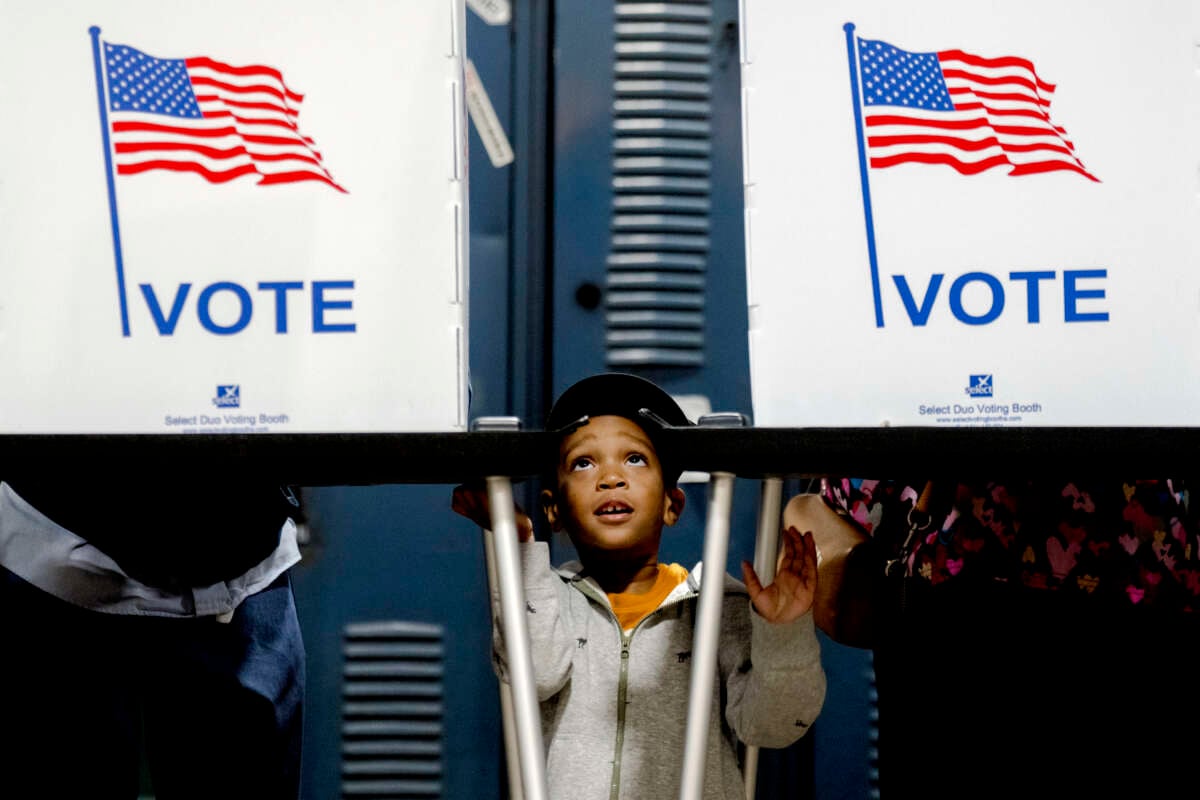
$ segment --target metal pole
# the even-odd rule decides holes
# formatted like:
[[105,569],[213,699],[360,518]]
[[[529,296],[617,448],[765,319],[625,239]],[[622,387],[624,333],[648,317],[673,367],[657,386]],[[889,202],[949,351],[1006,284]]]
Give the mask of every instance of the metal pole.
[[519,556],[512,487],[509,477],[492,476],[486,479],[492,523],[497,579],[500,590],[501,624],[506,650],[522,782],[525,796],[531,800],[547,800],[545,760],[537,695],[532,666],[531,650],[525,615],[525,604]]
[[[500,706],[502,715],[503,736],[509,787],[509,800],[523,800],[523,792],[520,768],[519,748],[516,735],[511,686],[503,681],[499,681]],[[499,595],[499,586],[496,571],[494,534],[490,529],[484,528],[483,533],[489,595]],[[502,609],[499,617],[503,618]]]
[[703,557],[703,573],[694,636],[689,704],[686,723],[684,759],[680,796],[681,800],[700,800],[702,795],[708,730],[711,710],[713,687],[717,666],[716,662],[725,569],[728,547],[734,474],[714,471],[711,475],[710,494]]
[[[758,525],[754,561],[755,571],[764,585],[769,585],[774,579],[778,556],[780,523],[782,507],[782,479],[773,477],[763,479],[761,488]],[[759,748],[755,746],[746,746],[744,761],[744,775],[745,791],[747,800],[754,800],[756,794]]]

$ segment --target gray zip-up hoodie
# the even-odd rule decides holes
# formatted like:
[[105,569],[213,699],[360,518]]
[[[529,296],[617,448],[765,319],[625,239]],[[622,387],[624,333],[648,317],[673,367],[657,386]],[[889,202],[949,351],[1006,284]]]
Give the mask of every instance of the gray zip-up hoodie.
[[[556,571],[550,567],[547,543],[531,541],[520,546],[534,672],[542,717],[550,800],[661,800],[678,796],[682,771],[696,607],[702,573],[700,564],[656,609],[629,633],[622,632],[604,591],[573,562]],[[806,733],[822,707],[827,686],[811,611],[791,624],[775,625],[762,620],[752,609],[745,586],[726,574],[718,654],[718,679],[714,682],[704,780],[704,798],[744,800],[745,790],[738,762],[738,742],[763,747],[787,747]],[[496,624],[495,653],[498,676],[506,680],[503,644]]]

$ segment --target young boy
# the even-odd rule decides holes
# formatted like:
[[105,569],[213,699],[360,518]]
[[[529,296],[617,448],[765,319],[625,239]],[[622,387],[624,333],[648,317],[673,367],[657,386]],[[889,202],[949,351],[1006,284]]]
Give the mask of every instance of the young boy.
[[[669,798],[678,796],[682,770],[694,624],[702,570],[657,561],[663,526],[677,522],[686,498],[676,483],[681,470],[660,442],[662,427],[691,424],[673,399],[653,383],[632,375],[609,373],[586,378],[567,389],[551,409],[546,428],[559,434],[552,489],[542,491],[541,507],[552,529],[567,532],[581,560],[552,570],[546,543],[533,541],[532,521],[518,510],[518,530],[534,672],[543,721],[549,796],[556,799]],[[725,589],[704,776],[705,797],[744,800],[745,791],[738,759],[738,744],[783,748],[803,735],[821,710],[826,686],[811,610],[816,584],[816,551],[810,535],[788,529],[775,581],[764,589],[750,564],[743,563],[744,585],[719,572]],[[490,525],[485,493],[461,486],[455,489],[451,508],[485,527]],[[503,646],[497,637],[495,656],[504,679]]]

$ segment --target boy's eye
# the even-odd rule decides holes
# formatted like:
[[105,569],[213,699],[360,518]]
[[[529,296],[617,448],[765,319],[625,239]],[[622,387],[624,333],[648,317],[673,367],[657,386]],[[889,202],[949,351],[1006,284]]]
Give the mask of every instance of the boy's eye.
[[645,456],[639,453],[633,453],[628,456],[626,460],[629,464],[637,466],[647,466],[649,462]]
[[573,460],[569,467],[569,471],[578,471],[590,468],[592,464],[591,460],[587,458],[581,457]]

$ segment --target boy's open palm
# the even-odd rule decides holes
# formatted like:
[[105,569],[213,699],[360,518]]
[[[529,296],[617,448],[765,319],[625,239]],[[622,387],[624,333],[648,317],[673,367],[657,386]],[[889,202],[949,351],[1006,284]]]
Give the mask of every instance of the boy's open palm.
[[811,533],[801,534],[795,527],[789,527],[784,533],[784,540],[774,581],[764,588],[750,563],[742,562],[743,577],[754,607],[762,618],[773,623],[786,623],[794,621],[811,609],[815,595],[817,582],[817,561],[816,548]]

